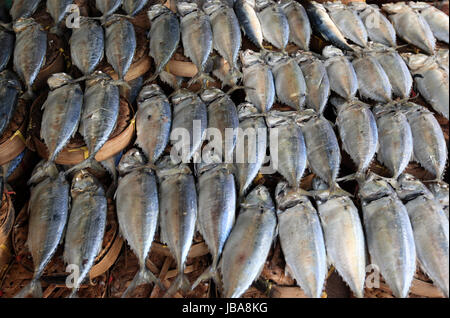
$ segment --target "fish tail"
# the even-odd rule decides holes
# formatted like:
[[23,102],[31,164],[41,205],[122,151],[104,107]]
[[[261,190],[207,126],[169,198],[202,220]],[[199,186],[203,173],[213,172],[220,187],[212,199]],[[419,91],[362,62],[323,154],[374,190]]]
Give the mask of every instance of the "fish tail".
[[337,182],[344,182],[356,180],[359,184],[360,183],[364,182],[366,178],[366,174],[365,171],[358,171],[355,173],[353,173],[338,179],[337,178]]
[[169,288],[163,298],[167,298],[172,296],[179,290],[180,290],[186,293],[191,290],[191,285],[186,275],[185,275],[183,270],[181,270],[178,274],[178,275]]
[[91,156],[87,158],[87,159],[80,163],[76,165],[65,171],[65,174],[66,176],[72,173],[73,172],[92,167],[95,161],[95,157]]
[[145,267],[144,267],[139,270],[139,271],[135,276],[129,286],[122,295],[121,297],[124,298],[128,297],[138,286],[148,283],[152,283],[157,284],[160,289],[165,290],[165,288],[157,277],[155,277],[153,273]]
[[34,298],[42,298],[42,287],[39,279],[37,278],[33,278],[31,282],[21,290],[18,294],[13,297],[16,298],[24,298],[30,295]]
[[345,196],[352,197],[354,196],[350,193],[344,190],[335,182],[334,182],[330,188],[330,196],[336,195],[337,196]]
[[127,81],[126,81],[122,78],[118,80],[112,82],[113,85],[120,86],[127,89],[131,90],[131,86],[129,85]]
[[213,279],[216,285],[220,285],[221,283],[221,279],[216,267],[216,266],[211,265],[200,275],[194,283],[191,288],[191,290],[194,290],[201,282],[206,281],[210,279]]

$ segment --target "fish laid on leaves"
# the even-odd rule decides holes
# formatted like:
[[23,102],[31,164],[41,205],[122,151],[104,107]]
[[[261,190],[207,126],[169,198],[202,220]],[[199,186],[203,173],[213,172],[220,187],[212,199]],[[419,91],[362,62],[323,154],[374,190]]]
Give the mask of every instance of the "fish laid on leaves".
[[309,198],[301,193],[301,191],[291,188],[285,182],[281,182],[276,187],[275,194],[277,206],[278,228],[280,243],[284,256],[287,265],[286,270],[296,281],[308,297],[313,298],[320,298],[322,294],[327,273],[327,260],[326,251],[323,233],[319,217]]
[[10,60],[13,55],[14,49],[15,38],[14,34],[4,29],[0,26],[0,43],[2,43],[2,50],[0,50],[0,72],[2,72],[7,66]]
[[30,99],[34,96],[32,86],[45,62],[47,50],[47,34],[43,29],[41,25],[36,22],[31,18],[26,19],[20,19],[14,23],[14,30],[16,34],[13,63],[14,63],[14,69],[24,83],[28,91],[21,98]]
[[30,295],[34,297],[42,297],[42,290],[40,279],[46,267],[54,255],[58,246],[62,239],[69,212],[70,200],[69,185],[63,173],[59,173],[55,165],[47,166],[42,164],[37,166],[30,181],[36,184],[32,187],[30,200],[28,204],[29,218],[27,245],[33,259],[34,268],[32,281],[18,293],[14,298],[23,298]]
[[136,144],[143,151],[149,162],[154,164],[163,153],[169,142],[172,120],[172,115],[171,106],[168,99],[160,87],[155,84],[147,85],[142,88],[137,100],[138,109],[136,115],[136,125],[137,135]]
[[260,185],[255,188],[245,199],[241,206],[236,222],[225,245],[219,267],[221,271],[223,284],[223,291],[222,296],[225,298],[238,298],[249,288],[252,283],[261,273],[276,233],[276,227],[277,223],[275,207],[267,188]]
[[435,57],[430,57],[426,55],[422,54],[403,53],[402,56],[405,60],[414,78],[418,90],[420,94],[433,108],[437,112],[441,114],[446,118],[449,119],[449,72],[439,64]]
[[337,48],[332,46],[328,46],[323,49],[322,55],[326,58],[324,63],[330,83],[330,89],[346,100],[350,100],[354,98],[358,89],[358,79],[353,66],[348,57],[344,56],[343,52]]
[[313,30],[322,35],[324,39],[331,42],[335,46],[343,50],[350,51],[354,50],[349,45],[346,40],[344,36],[328,14],[323,4],[319,3],[315,1],[307,1],[305,4],[305,8],[309,17],[311,24]]
[[177,276],[167,291],[166,295],[170,296],[179,290],[186,292],[191,288],[189,280],[184,273],[186,260],[194,237],[197,218],[197,196],[194,178],[189,167],[185,164],[174,165],[170,156],[163,158],[159,164],[157,173],[159,181],[160,201],[160,227],[161,239],[168,247],[177,265]]
[[18,100],[21,90],[21,84],[17,76],[13,71],[5,70],[0,73],[0,138],[8,127],[15,112],[17,106]]
[[274,80],[277,99],[282,103],[294,109],[299,110],[303,108],[306,98],[306,83],[301,69],[296,60],[288,55],[272,52],[274,53],[268,53],[265,57],[268,65],[271,67]]
[[399,2],[397,3],[388,3],[382,5],[383,10],[389,14],[389,18],[393,25],[398,36],[407,42],[421,49],[431,55],[434,53],[436,42],[436,40],[429,25],[423,17],[404,2]]
[[13,21],[16,21],[21,18],[28,18],[32,16],[36,11],[41,1],[42,0],[15,0],[13,1],[12,2],[12,6],[9,12],[11,16]]
[[269,128],[276,130],[278,141],[278,149],[271,149],[271,156],[273,161],[275,155],[277,155],[277,162],[276,169],[285,179],[293,189],[298,189],[307,164],[307,152],[303,134],[300,128],[293,119],[295,116],[295,112],[283,112],[274,110],[269,112],[266,118],[266,122]]
[[149,32],[150,44],[150,55],[153,59],[155,63],[155,71],[152,77],[147,81],[150,82],[157,78],[164,69],[169,61],[171,59],[177,48],[180,40],[180,23],[176,14],[162,4],[156,4],[151,7],[147,14],[151,23],[151,27]]
[[436,7],[425,2],[415,2],[411,1],[407,3],[414,9],[419,10],[420,14],[425,20],[428,24],[435,38],[448,44],[449,42],[449,16],[442,11],[436,8]]
[[67,14],[68,14],[70,10],[72,5],[74,4],[74,0],[47,0],[46,5],[47,11],[51,16],[53,19],[55,26],[53,30],[55,33],[58,29],[59,25]]
[[282,0],[280,3],[283,10],[288,20],[289,26],[289,42],[292,42],[302,50],[309,51],[309,46],[311,38],[312,31],[309,19],[305,9],[300,3],[292,0]]
[[256,7],[257,15],[260,21],[262,29],[263,38],[272,45],[281,50],[284,51],[288,43],[290,34],[289,24],[288,19],[281,6],[281,5],[272,0],[256,0]]
[[368,39],[368,35],[364,24],[361,19],[356,12],[349,6],[343,4],[339,1],[334,2],[327,2],[324,6],[327,10],[329,15],[338,28],[341,32],[345,38],[362,47],[366,47]]
[[104,18],[105,18],[111,15],[118,10],[118,9],[122,4],[123,0],[95,0],[95,7],[102,13],[103,17]]
[[429,189],[432,193],[435,199],[441,206],[448,220],[449,216],[449,184],[442,181],[439,182],[430,182],[426,183]]
[[433,282],[442,292],[447,299],[449,296],[449,223],[448,219],[445,215],[441,205],[437,202],[423,183],[408,174],[405,174],[400,177],[396,191],[400,199],[403,200],[411,222],[419,265],[422,269]]
[[64,256],[65,263],[72,266],[77,265],[79,272],[79,276],[74,279],[74,285],[71,293],[69,297],[74,297],[83,282],[88,276],[93,265],[102,248],[103,239],[106,225],[107,207],[107,201],[102,184],[92,175],[88,171],[81,170],[75,174],[72,182],[71,191],[71,208],[65,237]]
[[378,161],[388,168],[392,175],[393,180],[398,178],[398,177],[404,170],[411,160],[413,152],[413,140],[411,128],[406,116],[403,112],[394,105],[392,106],[380,104],[374,107],[373,112],[376,118],[377,122],[379,141],[379,147],[377,155]]
[[375,265],[392,291],[394,296],[404,298],[408,296],[409,291],[416,269],[416,250],[414,240],[413,231],[407,210],[387,181],[377,176],[372,174],[368,179],[360,183],[359,197],[361,202],[363,214],[365,232],[368,249],[371,259],[371,264]]
[[246,94],[246,100],[253,104],[259,111],[264,113],[268,111],[272,108],[275,98],[275,88],[274,77],[270,67],[265,63],[263,57],[260,53],[247,50],[241,53],[241,59],[243,66],[243,82]]
[[121,176],[119,180],[116,192],[116,207],[119,225],[121,233],[138,259],[140,269],[127,289],[121,297],[125,297],[129,295],[140,285],[151,282],[160,284],[158,279],[154,275],[146,266],[146,260],[150,250],[158,224],[159,210],[159,202],[156,177],[154,171],[145,165],[145,159],[143,155],[139,150],[132,148],[122,157],[118,167],[119,172]]
[[303,74],[306,85],[306,91],[307,91],[305,103],[306,107],[315,110],[319,115],[323,112],[327,104],[330,93],[330,82],[324,62],[320,59],[312,54],[304,52],[298,52],[294,57],[300,67]]
[[381,12],[378,6],[374,4],[369,5],[364,2],[357,1],[359,2],[352,2],[348,5],[352,10],[356,11],[363,22],[367,32],[368,37],[371,41],[395,48],[397,46],[396,39],[396,33],[394,28],[390,22]]
[[255,0],[236,0],[234,7],[234,10],[245,36],[254,44],[260,49],[264,49],[263,44],[263,38],[262,27],[259,19],[255,10]]
[[80,17],[80,27],[72,29],[72,34],[70,40],[70,50],[72,62],[84,75],[88,75],[94,72],[95,69],[103,58],[104,56],[104,45],[105,47],[104,31],[102,27],[94,20],[84,17]]
[[[358,210],[352,200],[349,196],[341,195],[330,197],[323,195],[319,195],[316,201],[324,235],[329,264],[334,266],[355,295],[359,298],[364,297],[364,290],[366,267],[366,251],[364,234]],[[313,181],[313,188],[316,190],[327,190],[327,185],[321,180],[316,177]]]
[[140,12],[147,4],[148,2],[148,0],[122,0],[122,9],[126,12],[128,16],[134,16]]
[[237,142],[235,150],[235,166],[239,197],[243,197],[246,191],[256,177],[263,164],[266,155],[267,143],[267,127],[263,117],[257,116],[258,112],[257,108],[253,105],[249,103],[243,103],[238,106],[239,122],[239,129],[237,137]]

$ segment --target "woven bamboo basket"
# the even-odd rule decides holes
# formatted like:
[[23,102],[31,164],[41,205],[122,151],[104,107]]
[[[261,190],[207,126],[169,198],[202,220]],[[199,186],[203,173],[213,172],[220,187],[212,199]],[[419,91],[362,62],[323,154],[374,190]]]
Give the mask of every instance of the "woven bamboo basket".
[[5,191],[2,195],[2,204],[0,210],[0,280],[2,279],[3,275],[6,271],[12,257],[11,248],[11,242],[10,237],[12,229],[14,222],[15,214],[14,207],[10,195]]

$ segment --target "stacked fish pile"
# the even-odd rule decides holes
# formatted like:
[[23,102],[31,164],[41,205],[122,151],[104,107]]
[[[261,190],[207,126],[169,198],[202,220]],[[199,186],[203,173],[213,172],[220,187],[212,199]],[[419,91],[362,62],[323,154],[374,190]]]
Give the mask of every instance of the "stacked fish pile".
[[[321,297],[329,266],[333,266],[356,297],[364,297],[367,264],[377,269],[396,297],[407,297],[416,271],[416,260],[435,285],[448,297],[449,259],[448,185],[443,181],[448,154],[447,143],[438,119],[448,122],[449,96],[448,52],[449,16],[426,2],[396,2],[380,6],[357,2],[352,3],[281,0],[211,0],[175,1],[176,12],[161,4],[150,4],[146,1],[98,0],[92,2],[101,17],[78,17],[78,26],[71,28],[63,23],[74,1],[47,1],[46,7],[55,22],[49,31],[62,36],[71,32],[69,43],[71,60],[77,72],[51,74],[47,82],[50,90],[43,105],[40,138],[47,146],[48,156],[32,171],[28,244],[34,263],[33,279],[16,297],[42,296],[41,276],[63,240],[65,262],[80,269],[71,294],[75,297],[99,254],[105,231],[107,200],[113,193],[121,234],[137,258],[140,269],[122,296],[131,296],[139,285],[153,283],[166,290],[161,281],[147,268],[146,261],[156,236],[167,246],[176,262],[177,276],[165,292],[166,296],[195,289],[200,283],[212,279],[223,297],[240,297],[260,275],[274,240],[279,240],[288,272],[308,297]],[[19,99],[34,98],[33,84],[46,59],[47,33],[32,17],[41,1],[14,1],[11,9],[12,25],[0,25],[0,37],[6,45],[0,51],[0,135],[8,127]],[[118,123],[121,95],[125,91],[130,102],[136,104],[136,137],[115,166],[115,154],[99,163],[96,156],[111,137]],[[137,48],[136,33],[132,21],[145,7],[151,26],[148,32],[149,54],[155,64],[152,73],[136,82],[125,81]],[[211,265],[192,284],[185,274],[186,260],[197,230],[201,234],[211,255]],[[85,160],[70,167],[58,165],[58,156],[79,132],[87,148]],[[167,66],[179,49],[196,68],[196,74],[189,79],[172,74]],[[405,171],[412,159],[433,177],[422,181]],[[108,187],[99,181],[92,171],[107,169],[112,177]],[[355,169],[348,175],[340,176],[343,157],[349,156]],[[117,80],[98,70],[103,59],[115,70]],[[311,187],[300,187],[307,171],[314,175]],[[356,196],[344,190],[346,181],[357,183]],[[386,175],[373,168],[375,159],[388,170]],[[262,174],[276,186],[255,183]],[[414,102],[418,95],[426,101],[426,107]],[[5,180],[1,169],[0,182]]]

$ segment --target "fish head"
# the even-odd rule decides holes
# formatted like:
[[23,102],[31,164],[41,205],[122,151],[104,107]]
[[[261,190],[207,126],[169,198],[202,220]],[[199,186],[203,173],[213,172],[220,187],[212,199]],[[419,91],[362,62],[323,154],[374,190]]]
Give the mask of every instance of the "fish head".
[[187,89],[185,89],[183,88],[178,90],[173,93],[171,99],[173,104],[177,105],[188,99],[194,99],[199,97],[193,92]]
[[182,2],[177,2],[177,10],[179,14],[183,17],[195,11],[198,11],[198,7],[197,3],[193,2],[188,2],[184,1]]
[[367,203],[378,199],[387,196],[391,196],[396,194],[387,179],[377,175],[373,173],[370,173],[367,179],[361,182],[359,191],[358,195],[362,201]]
[[216,12],[217,12],[226,8],[226,7],[222,1],[220,0],[207,0],[204,4],[203,6],[203,10],[206,14],[211,15]]
[[202,92],[200,96],[202,100],[206,103],[210,103],[226,95],[223,91],[217,88],[208,88]]
[[253,115],[255,115],[259,114],[259,112],[257,108],[252,104],[248,102],[244,102],[246,103],[241,103],[237,108],[239,120],[241,121],[244,119]]
[[157,173],[158,177],[162,180],[166,178],[174,175],[185,174],[192,174],[192,172],[188,165],[183,163],[179,163],[178,161],[173,159],[171,155],[166,155],[158,162],[157,167]]
[[286,62],[287,59],[289,59],[289,56],[283,53],[279,52],[270,52],[264,56],[264,58],[266,62],[269,66],[274,67],[279,64],[282,63]]
[[266,115],[266,122],[269,128],[270,127],[274,127],[293,123],[294,121],[295,116],[296,112],[294,111],[286,111],[270,110]]
[[73,79],[71,76],[66,73],[55,73],[48,78],[47,83],[50,89],[53,90],[65,85],[71,82]]
[[382,9],[388,13],[389,14],[394,14],[406,11],[412,9],[406,3],[402,1],[403,2],[389,3],[382,4]]
[[240,58],[242,63],[244,67],[248,67],[254,64],[259,63],[264,63],[261,53],[252,51],[253,50],[248,49],[243,52],[240,53]]
[[273,4],[275,3],[271,0],[255,0],[255,7],[257,11],[260,11]]
[[104,27],[106,28],[114,24],[126,19],[126,18],[121,15],[117,14],[113,14],[110,16],[108,16],[103,24]]
[[160,86],[156,84],[150,84],[152,85],[147,85],[142,88],[140,92],[137,100],[138,104],[144,102],[144,101],[154,97],[157,96],[164,95],[164,93]]
[[306,204],[311,202],[308,197],[303,193],[304,191],[300,189],[295,189],[289,186],[289,185],[286,181],[282,181],[277,184],[275,191],[275,198],[277,209],[277,213],[280,214],[287,209],[300,204]]
[[132,148],[123,155],[118,165],[118,170],[121,175],[123,175],[135,169],[144,165],[145,165],[146,161],[144,154],[138,149],[136,148]]
[[413,175],[405,173],[400,176],[397,183],[395,184],[395,188],[396,192],[400,199],[408,201],[413,199],[418,196],[424,195],[432,197],[431,193],[427,188],[420,180],[416,179]]
[[353,1],[348,4],[349,8],[350,8],[355,11],[362,11],[368,8],[369,6],[366,2],[362,2],[358,1],[354,2]]
[[147,13],[148,17],[151,22],[153,22],[155,19],[164,14],[169,14],[171,13],[170,9],[165,6],[161,4],[156,4],[152,6],[151,7],[150,9]]
[[18,20],[14,22],[13,27],[14,32],[17,33],[24,31],[26,28],[34,26],[41,26],[32,18],[19,18]]
[[420,2],[409,1],[408,4],[411,8],[418,10],[422,10],[430,7],[430,3],[429,5],[428,3],[419,1]]
[[201,162],[196,164],[195,167],[195,171],[197,175],[199,175],[216,167],[223,164],[223,161],[221,155],[212,149],[208,149],[208,150],[202,152],[201,161]]
[[91,87],[104,82],[112,81],[112,79],[108,74],[104,73],[101,71],[97,71],[90,75],[86,81],[86,87]]
[[100,187],[101,186],[98,180],[90,173],[86,170],[82,169],[82,170],[76,172],[73,178],[71,186],[71,191],[72,197],[76,196],[77,194],[94,190]]
[[325,49],[322,50],[322,54],[325,58],[329,58],[337,56],[344,56],[344,54],[342,50],[334,46],[330,45],[327,46],[323,48]]
[[33,184],[37,184],[43,181],[48,178],[52,178],[56,177],[59,173],[59,170],[56,164],[43,160],[37,164],[32,173],[31,177],[28,182],[29,185]]
[[249,193],[241,205],[244,208],[259,208],[261,213],[265,213],[269,211],[275,212],[275,207],[269,191],[264,185],[259,185]]
[[446,183],[442,181],[438,182],[427,183],[430,190],[433,194],[435,198],[436,199],[443,205],[449,205],[449,184]]
[[420,70],[420,69],[433,63],[433,57],[431,57],[427,55],[419,53],[420,54],[408,53],[403,53],[401,54],[400,54],[412,72],[415,72]]

